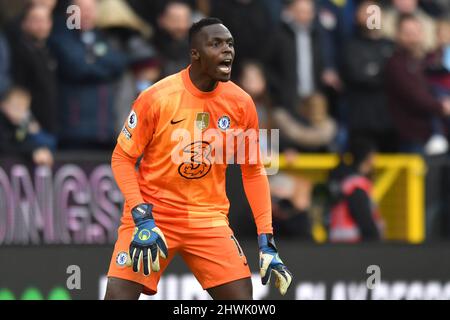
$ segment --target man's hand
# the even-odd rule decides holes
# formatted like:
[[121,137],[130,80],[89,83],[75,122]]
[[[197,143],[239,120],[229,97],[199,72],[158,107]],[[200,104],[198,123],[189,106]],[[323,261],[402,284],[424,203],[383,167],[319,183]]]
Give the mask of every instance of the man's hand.
[[49,166],[49,167],[53,166],[54,160],[52,153],[49,149],[45,147],[41,147],[33,151],[32,156],[34,164],[38,165]]
[[162,232],[155,224],[152,214],[153,204],[140,204],[132,209],[132,215],[136,226],[130,246],[129,251],[134,272],[140,272],[141,262],[143,265],[143,272],[145,276],[149,276],[152,270],[156,272],[160,270],[159,255],[163,258],[167,258],[168,254],[168,247],[166,241]]
[[258,237],[258,241],[260,252],[260,273],[263,285],[270,283],[271,273],[273,272],[276,278],[275,282],[275,286],[280,290],[281,295],[285,295],[292,281],[293,277],[292,273],[290,272],[279,257],[277,249],[272,234],[260,234]]

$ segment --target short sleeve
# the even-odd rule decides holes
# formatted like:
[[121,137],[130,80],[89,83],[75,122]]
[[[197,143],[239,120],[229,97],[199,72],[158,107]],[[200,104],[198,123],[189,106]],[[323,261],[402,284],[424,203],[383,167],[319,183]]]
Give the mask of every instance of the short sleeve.
[[134,103],[131,111],[125,122],[125,123],[120,133],[117,141],[120,146],[129,156],[137,158],[142,154],[147,145],[151,142],[154,132],[156,119],[154,110],[155,104],[149,95],[142,94]]

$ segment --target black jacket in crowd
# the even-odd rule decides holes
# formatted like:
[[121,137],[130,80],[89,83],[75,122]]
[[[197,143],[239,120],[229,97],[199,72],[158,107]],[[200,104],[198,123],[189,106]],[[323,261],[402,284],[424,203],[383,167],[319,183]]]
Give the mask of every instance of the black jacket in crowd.
[[15,84],[25,88],[30,91],[32,97],[31,110],[36,119],[45,131],[55,134],[57,130],[57,114],[58,110],[57,105],[57,77],[56,73],[57,63],[46,46],[40,46],[32,39],[23,33],[17,39],[10,39],[12,63],[12,77]]
[[267,39],[273,27],[270,14],[265,4],[261,1],[250,1],[226,0],[216,0],[211,2],[211,16],[220,18],[230,31],[234,37],[236,54],[234,62],[234,67],[239,71],[242,62],[249,60],[255,60],[259,61],[263,58],[267,43]]
[[344,45],[342,67],[342,74],[346,85],[349,108],[348,123],[350,130],[365,130],[375,132],[382,132],[392,128],[387,102],[384,74],[385,65],[392,54],[394,49],[393,43],[388,40],[382,38],[378,39],[372,39],[361,33],[357,33]]
[[[279,28],[273,32],[272,36],[268,40],[268,48],[266,57],[267,75],[269,84],[275,104],[276,105],[281,105],[291,110],[296,106],[298,100],[297,95],[298,80],[297,69],[297,51],[295,35],[294,31],[288,23],[282,22]],[[317,22],[311,27],[314,71],[315,84],[317,89],[321,89],[321,75],[325,68],[333,66],[333,62],[328,59],[327,50],[331,50],[322,26]]]

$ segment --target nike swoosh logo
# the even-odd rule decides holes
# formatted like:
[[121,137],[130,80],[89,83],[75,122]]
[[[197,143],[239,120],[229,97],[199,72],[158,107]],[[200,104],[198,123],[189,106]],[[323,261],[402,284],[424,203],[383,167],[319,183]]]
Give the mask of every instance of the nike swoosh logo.
[[183,120],[179,120],[177,121],[171,120],[171,122],[169,122],[173,125],[181,122],[187,119],[181,119]]

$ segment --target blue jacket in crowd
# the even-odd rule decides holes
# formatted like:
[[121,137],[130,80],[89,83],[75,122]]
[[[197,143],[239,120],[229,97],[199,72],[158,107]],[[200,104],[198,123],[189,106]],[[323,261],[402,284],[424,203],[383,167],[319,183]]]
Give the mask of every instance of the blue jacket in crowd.
[[64,26],[55,30],[50,39],[50,45],[58,61],[60,109],[59,116],[61,131],[59,136],[63,142],[84,147],[94,144],[110,144],[115,141],[113,100],[114,96],[114,84],[126,67],[127,60],[124,54],[112,48],[99,30],[95,29],[91,31],[70,30]]

